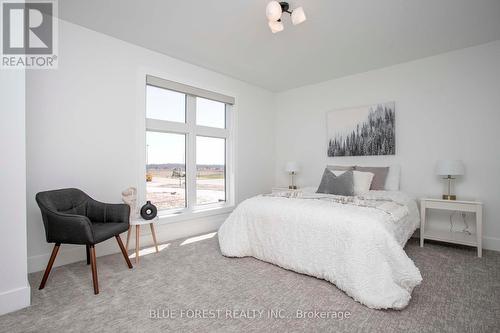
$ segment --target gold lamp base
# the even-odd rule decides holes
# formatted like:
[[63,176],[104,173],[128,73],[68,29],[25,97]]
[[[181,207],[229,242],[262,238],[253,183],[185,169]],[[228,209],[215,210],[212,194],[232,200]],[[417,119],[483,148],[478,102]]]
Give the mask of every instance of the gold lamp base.
[[443,194],[442,197],[443,200],[456,200],[456,195]]

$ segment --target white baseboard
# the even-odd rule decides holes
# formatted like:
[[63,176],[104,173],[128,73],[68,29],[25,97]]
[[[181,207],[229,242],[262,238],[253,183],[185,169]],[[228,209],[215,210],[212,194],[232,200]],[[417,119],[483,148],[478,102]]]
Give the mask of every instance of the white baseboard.
[[483,249],[493,250],[496,251],[500,251],[500,238],[490,237],[483,237]]
[[[177,239],[215,231],[222,224],[229,214],[229,212],[224,214],[214,215],[190,220],[168,223],[161,223],[156,226],[156,235],[158,243],[163,243]],[[86,258],[85,246],[80,246],[66,245],[62,244],[53,267],[55,267],[87,259]],[[44,270],[50,257],[50,253],[37,255],[28,257],[28,272],[30,273]],[[96,245],[96,256],[102,256],[120,252],[118,245],[114,239],[111,239]],[[142,248],[146,246],[151,246],[153,243],[149,227],[145,226],[141,230],[140,243]],[[125,243],[126,232],[122,236],[123,243]],[[131,237],[131,244],[134,244],[134,237]]]
[[0,293],[0,315],[15,311],[30,306],[30,302],[31,296],[29,283],[26,286]]

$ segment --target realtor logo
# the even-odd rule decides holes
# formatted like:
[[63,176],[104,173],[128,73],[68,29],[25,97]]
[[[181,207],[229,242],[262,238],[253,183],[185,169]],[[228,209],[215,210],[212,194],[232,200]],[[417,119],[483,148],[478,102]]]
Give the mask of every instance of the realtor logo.
[[1,2],[2,34],[2,68],[57,68],[57,62],[56,47],[57,45],[57,20],[55,16],[57,8],[56,2],[51,0],[23,2],[12,0],[4,0]]

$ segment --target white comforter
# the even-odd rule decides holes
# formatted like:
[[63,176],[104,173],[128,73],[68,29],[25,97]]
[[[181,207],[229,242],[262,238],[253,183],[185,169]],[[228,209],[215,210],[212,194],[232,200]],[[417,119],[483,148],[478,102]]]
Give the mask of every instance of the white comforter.
[[415,202],[400,192],[372,191],[365,198],[389,200],[405,208],[401,217],[401,209],[395,214],[382,209],[313,198],[293,198],[262,196],[253,197],[241,203],[231,214],[220,228],[218,234],[220,246],[223,255],[231,257],[251,256],[294,271],[330,281],[357,301],[371,308],[382,309],[387,308],[402,309],[408,304],[413,288],[423,280],[418,269],[404,251],[403,246],[416,228],[418,221],[418,212]]

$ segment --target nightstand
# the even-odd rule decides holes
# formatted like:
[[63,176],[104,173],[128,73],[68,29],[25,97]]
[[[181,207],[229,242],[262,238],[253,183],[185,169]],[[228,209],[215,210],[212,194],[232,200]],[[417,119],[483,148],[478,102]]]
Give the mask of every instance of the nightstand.
[[[477,247],[478,257],[482,257],[482,203],[475,201],[467,201],[449,200],[425,198],[420,200],[421,208],[420,247],[424,247],[424,239],[440,241]],[[427,209],[432,209],[452,211],[463,212],[473,212],[476,216],[476,234],[469,234],[465,233],[432,229],[432,227],[426,225],[426,213]]]

